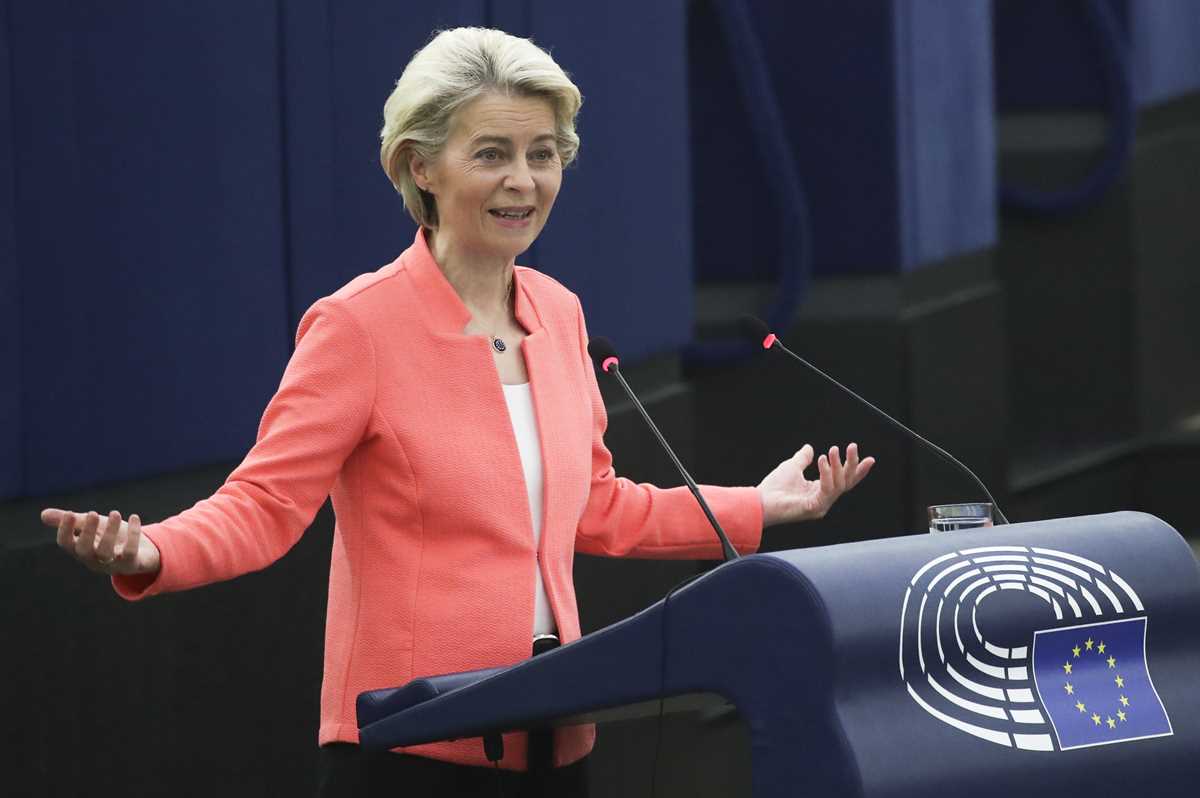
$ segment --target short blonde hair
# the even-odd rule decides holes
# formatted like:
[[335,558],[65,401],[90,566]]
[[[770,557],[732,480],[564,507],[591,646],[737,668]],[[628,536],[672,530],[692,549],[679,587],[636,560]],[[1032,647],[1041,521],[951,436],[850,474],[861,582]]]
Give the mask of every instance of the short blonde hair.
[[556,147],[564,168],[575,159],[580,145],[574,122],[582,102],[582,95],[568,76],[547,52],[528,40],[494,29],[468,27],[439,31],[410,60],[384,106],[380,158],[384,170],[400,195],[410,216],[421,226],[435,230],[439,221],[434,197],[416,186],[408,164],[410,152],[429,162],[437,158],[447,142],[453,113],[468,102],[492,90],[511,95],[544,98],[551,104],[556,120]]

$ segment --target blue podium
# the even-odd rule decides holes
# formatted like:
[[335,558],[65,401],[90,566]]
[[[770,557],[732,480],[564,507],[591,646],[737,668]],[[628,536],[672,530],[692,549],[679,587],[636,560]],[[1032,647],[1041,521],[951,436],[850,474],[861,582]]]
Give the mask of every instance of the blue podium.
[[1194,796],[1200,775],[1200,568],[1186,542],[1170,526],[1148,514],[1114,513],[935,535],[918,535],[750,556],[720,566],[638,614],[556,650],[511,667],[419,679],[401,687],[362,693],[358,700],[360,742],[374,750],[539,726],[596,721],[658,710],[660,696],[670,712],[727,700],[742,714],[751,735],[753,796],[924,796],[935,790],[974,796],[1152,795]]

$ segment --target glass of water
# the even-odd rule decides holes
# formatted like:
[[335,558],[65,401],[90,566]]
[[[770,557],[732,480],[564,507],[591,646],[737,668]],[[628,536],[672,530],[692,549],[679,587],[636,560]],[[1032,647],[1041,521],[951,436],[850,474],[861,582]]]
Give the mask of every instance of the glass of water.
[[928,507],[929,527],[930,533],[935,533],[991,527],[993,523],[993,504],[985,502],[937,505]]

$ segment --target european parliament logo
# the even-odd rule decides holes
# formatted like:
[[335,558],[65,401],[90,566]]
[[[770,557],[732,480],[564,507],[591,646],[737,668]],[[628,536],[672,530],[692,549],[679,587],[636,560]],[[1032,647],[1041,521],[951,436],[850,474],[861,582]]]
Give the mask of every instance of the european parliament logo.
[[1166,735],[1172,733],[1169,720],[1150,679],[1145,656],[1146,617],[1138,617],[1105,623],[1091,624],[1035,632],[1032,658],[1035,683],[1062,750]]
[[[1147,616],[1137,593],[1117,572],[1073,553],[1037,547],[990,546],[958,550],[924,563],[907,585],[901,608],[899,670],[911,698],[929,715],[964,733],[1006,747],[1038,751],[1060,751],[1172,735],[1171,722],[1152,682],[1146,657]],[[1012,637],[1013,619],[1026,618],[1031,600],[1044,620],[1031,620]],[[1003,626],[1009,637],[1001,641],[984,632]]]

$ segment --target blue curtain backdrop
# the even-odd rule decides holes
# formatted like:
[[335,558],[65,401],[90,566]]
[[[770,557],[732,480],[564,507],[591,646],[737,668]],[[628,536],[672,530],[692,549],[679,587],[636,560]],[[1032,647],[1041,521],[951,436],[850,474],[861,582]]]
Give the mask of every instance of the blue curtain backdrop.
[[[317,298],[395,258],[415,232],[377,162],[382,103],[410,57],[436,28],[467,24],[499,26],[548,47],[582,87],[581,155],[567,177],[550,226],[522,262],[552,274],[582,295],[592,334],[610,335],[630,360],[679,351],[692,337],[694,281],[771,280],[778,274],[778,227],[763,176],[772,168],[754,148],[732,67],[738,57],[713,11],[722,0],[585,3],[483,0],[429,3],[244,0],[206,4],[145,1],[0,0],[0,370],[0,499],[66,490],[240,458],[252,444],[262,409],[278,385],[301,313]],[[994,244],[996,233],[994,105],[1007,109],[1100,105],[1104,94],[1079,3],[908,0],[794,3],[740,0],[751,18],[811,209],[813,272],[820,277],[903,273]],[[1103,0],[1118,18],[1139,104],[1159,103],[1200,87],[1200,5],[1186,0]]]
[[[814,273],[818,275],[895,274],[958,254],[991,246],[996,236],[990,4],[984,0],[949,3],[929,2],[748,3],[810,206]],[[740,55],[727,48],[711,1],[696,3],[691,28],[691,81],[698,274],[705,280],[770,279],[778,272],[778,230],[764,173],[778,166],[756,157],[744,107],[729,63]]]
[[4,267],[18,275],[22,342],[18,364],[6,364],[5,373],[17,375],[21,404],[16,425],[24,437],[15,482],[4,491],[38,493],[106,479],[130,478],[226,458],[252,440],[257,419],[289,353],[284,235],[278,17],[273,3],[224,4],[219,12],[200,4],[132,2],[93,4],[38,0],[6,3],[11,120],[5,136],[12,149],[14,256]]
[[[496,24],[548,46],[581,86],[587,99],[579,122],[583,143],[579,166],[569,172],[550,229],[521,261],[551,273],[582,295],[594,334],[610,334],[632,359],[681,347],[691,335],[690,255],[683,1],[656,3],[627,31],[628,13],[598,5],[573,11],[554,3],[251,2],[195,4],[126,0],[102,4],[8,0],[0,2],[0,162],[0,312],[4,321],[0,430],[0,497],[45,493],[238,458],[252,445],[262,409],[279,383],[300,315],[312,302],[359,274],[388,264],[412,239],[415,229],[377,162],[382,105],[407,61],[437,27]],[[618,48],[633,48],[638,58],[615,57]]]
[[1115,18],[1131,69],[1134,97],[1139,106],[1154,105],[1200,88],[1200,6],[1192,0],[1072,0],[1068,2],[1046,2],[1042,0],[998,0],[994,3],[996,98],[999,108],[1017,110],[1103,108],[1106,98],[1100,39],[1089,25],[1087,3],[1104,3]]

